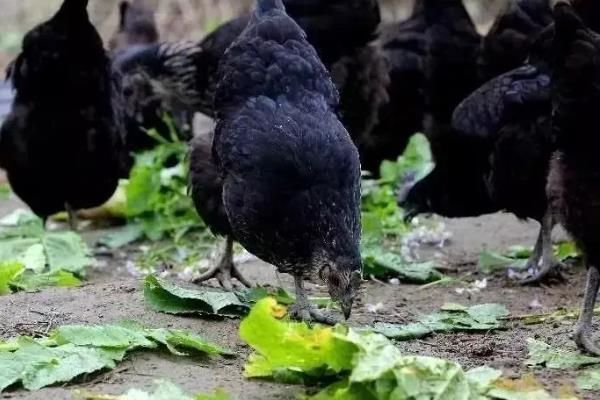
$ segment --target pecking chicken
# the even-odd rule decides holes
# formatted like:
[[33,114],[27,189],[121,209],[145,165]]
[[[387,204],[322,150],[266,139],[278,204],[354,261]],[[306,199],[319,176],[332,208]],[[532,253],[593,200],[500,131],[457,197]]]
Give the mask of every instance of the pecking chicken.
[[71,227],[75,227],[74,210],[97,206],[108,200],[115,190],[118,182],[118,158],[121,142],[119,126],[113,106],[114,90],[109,61],[105,53],[101,39],[89,20],[86,0],[65,0],[59,10],[52,18],[33,29],[24,38],[21,51],[13,66],[11,76],[16,95],[11,112],[0,129],[0,164],[6,171],[13,190],[38,215],[45,220],[51,215],[66,209],[70,215]]
[[246,249],[284,272],[292,274],[295,278],[297,301],[290,311],[295,318],[333,323],[309,305],[303,284],[303,279],[317,272],[327,284],[331,298],[340,302],[344,315],[348,318],[361,281],[360,232],[360,164],[357,150],[335,113],[339,103],[338,93],[327,71],[301,29],[286,13],[281,0],[259,0],[248,26],[225,54],[219,69],[216,97],[217,124],[213,148],[216,165],[224,183],[223,198],[226,213],[235,236]]
[[574,337],[579,347],[592,354],[600,355],[600,348],[592,338],[592,323],[595,302],[600,285],[600,194],[600,165],[597,152],[600,142],[597,119],[600,102],[600,35],[591,29],[588,21],[594,29],[598,29],[598,1],[573,1],[580,14],[570,4],[560,3],[555,8],[556,32],[555,44],[556,56],[553,97],[553,133],[556,137],[558,150],[553,158],[548,183],[549,202],[556,217],[576,240],[583,253],[588,270],[585,294],[578,326]]

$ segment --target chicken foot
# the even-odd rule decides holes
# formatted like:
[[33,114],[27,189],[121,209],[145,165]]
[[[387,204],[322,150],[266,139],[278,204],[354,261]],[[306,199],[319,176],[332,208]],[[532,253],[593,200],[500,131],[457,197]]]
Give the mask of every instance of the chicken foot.
[[241,284],[249,288],[253,286],[251,282],[243,276],[233,261],[233,237],[227,237],[225,246],[222,257],[218,264],[213,267],[199,277],[194,279],[194,283],[198,284],[214,278],[216,278],[224,289],[230,291],[234,291],[233,278],[237,279]]
[[289,309],[289,314],[291,318],[309,323],[315,322],[330,325],[334,325],[338,322],[336,319],[326,315],[321,312],[313,305],[309,302],[304,285],[304,281],[302,275],[294,275],[296,298],[296,302]]
[[553,252],[552,233],[554,223],[552,215],[548,211],[541,222],[540,232],[533,252],[527,264],[527,270],[533,270],[534,274],[532,277],[522,280],[521,284],[526,285],[531,284],[540,283],[549,278],[556,278],[560,280],[565,279],[560,270],[561,264],[555,260]]
[[584,300],[579,320],[577,329],[574,336],[575,341],[579,348],[593,355],[600,356],[600,348],[594,341],[591,336],[592,326],[592,321],[594,313],[594,308],[598,291],[600,287],[600,271],[594,266],[589,266],[587,277],[587,282],[585,291]]

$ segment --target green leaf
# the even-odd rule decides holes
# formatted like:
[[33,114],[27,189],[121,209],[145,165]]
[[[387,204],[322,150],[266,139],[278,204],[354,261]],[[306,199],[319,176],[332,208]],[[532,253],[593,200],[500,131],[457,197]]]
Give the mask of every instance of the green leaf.
[[27,268],[34,270],[37,270],[37,262],[33,265],[28,265],[23,262],[28,261],[28,257],[26,255],[32,247],[41,244],[39,239],[35,238],[22,238],[13,237],[0,240],[0,262],[18,262],[22,264]]
[[0,295],[6,295],[12,293],[12,291],[10,287],[10,283],[18,277],[25,269],[23,265],[19,263],[0,262]]
[[147,348],[156,348],[157,344],[153,341],[147,338],[147,335],[144,329],[134,330],[127,327],[110,325],[102,326],[77,326],[64,326],[56,329],[52,337],[60,344],[70,343],[79,346],[106,347],[129,349],[140,347]]
[[103,349],[78,347],[71,344],[50,348],[37,343],[29,339],[22,339],[18,350],[14,352],[8,352],[0,353],[0,392],[8,387],[20,381],[27,390],[36,390],[60,382],[68,381],[83,374],[95,372],[102,369],[115,367],[115,358],[119,354]]
[[534,366],[544,366],[551,369],[573,369],[589,365],[600,364],[600,357],[595,357],[587,356],[575,351],[570,351],[562,349],[554,348],[546,343],[530,338],[527,339],[529,357],[525,365]]
[[481,394],[487,392],[491,387],[502,375],[502,371],[497,370],[493,368],[487,367],[479,367],[470,370],[466,372],[466,377],[471,386],[475,388]]
[[117,249],[133,243],[143,238],[144,234],[142,227],[138,224],[133,223],[124,226],[114,231],[103,237],[98,240],[98,244],[105,246],[111,249]]
[[27,269],[37,273],[42,273],[46,265],[46,256],[44,250],[44,246],[40,243],[36,243],[31,246],[20,255],[19,260],[25,265]]
[[139,225],[142,229],[144,235],[151,240],[155,241],[168,237],[178,240],[185,233],[191,229],[206,229],[195,210],[192,199],[187,194],[187,179],[188,163],[186,155],[188,151],[187,144],[179,141],[171,142],[165,138],[160,138],[159,142],[154,149],[136,154],[134,163],[129,180],[125,187],[127,200],[127,214],[130,221]]
[[408,263],[399,255],[380,246],[367,245],[362,247],[363,271],[366,276],[384,277],[391,276],[398,276],[403,280],[412,283],[431,283],[441,279],[445,276],[435,269],[435,265],[431,262],[419,263]]
[[93,263],[93,259],[89,257],[89,251],[82,238],[76,233],[69,231],[63,232],[50,232],[42,238],[42,244],[44,245],[48,261],[48,264],[51,271],[59,270],[63,270],[82,275],[87,267]]
[[525,270],[527,263],[527,259],[517,259],[508,257],[489,251],[485,251],[480,254],[478,266],[481,272],[485,274],[490,274],[499,271],[503,271],[507,269],[521,270]]
[[254,349],[255,353],[248,361],[245,370],[246,377],[265,377],[272,376],[279,370],[284,369],[309,374],[320,371],[319,375],[330,375],[350,368],[354,350],[354,346],[337,338],[335,328],[318,326],[311,328],[303,323],[292,322],[284,318],[286,311],[284,307],[279,305],[273,298],[267,298],[258,302],[240,325],[240,337]]
[[81,281],[70,272],[59,270],[38,274],[27,271],[17,277],[10,282],[10,286],[20,290],[29,292],[52,287],[76,287],[81,285]]
[[[306,324],[291,322],[285,315],[286,309],[271,298],[258,301],[240,327],[240,335],[255,351],[249,358],[245,368],[246,377],[269,378],[273,380],[300,383],[305,382],[307,377],[336,378],[340,379],[309,399],[318,400],[382,400],[407,399],[483,400],[501,375],[500,371],[489,368],[478,368],[465,373],[458,363],[430,357],[404,355],[385,336],[372,332],[360,332],[341,327],[325,327],[318,325],[309,328]],[[476,316],[484,307],[472,311]],[[468,309],[460,311],[467,316]],[[455,309],[460,307],[447,307]]]
[[443,306],[441,311],[432,314],[421,316],[418,322],[404,325],[399,325],[383,323],[376,323],[374,327],[375,331],[389,338],[393,338],[399,340],[411,340],[425,336],[436,332],[487,331],[504,328],[504,324],[502,320],[508,316],[509,312],[503,305],[495,304],[485,304],[466,307],[455,304],[447,304]]
[[23,265],[26,271],[12,278],[9,282],[11,287],[23,290],[34,290],[53,286],[68,287],[77,286],[80,282],[73,274],[83,275],[87,266],[92,265],[93,259],[89,257],[89,250],[80,236],[73,232],[45,232],[40,219],[27,213],[19,213],[3,221],[12,225],[0,227],[0,263],[19,264]]
[[144,280],[144,296],[146,301],[153,310],[173,314],[201,314],[227,316],[232,317],[244,315],[248,312],[248,306],[242,303],[234,293],[222,291],[216,291],[201,287],[194,289],[188,289],[157,277],[150,275]]
[[160,329],[151,329],[134,322],[124,322],[118,325],[63,326],[54,330],[48,338],[34,340],[26,337],[12,339],[0,344],[0,391],[20,381],[26,389],[35,390],[60,382],[68,382],[78,376],[108,368],[114,368],[118,362],[123,360],[127,352],[140,348],[157,349],[161,343],[176,355],[186,355],[177,349],[187,349],[207,354],[216,354],[231,355],[230,351],[208,342],[194,333],[182,330]]
[[569,259],[573,259],[581,257],[581,252],[574,241],[565,241],[555,246],[554,251],[555,256],[557,260],[562,262]]
[[20,351],[40,352],[41,353],[48,352],[48,358],[43,362],[39,362],[34,365],[29,364],[25,370],[22,379],[22,383],[25,388],[29,390],[37,390],[61,382],[67,382],[81,375],[95,372],[104,369],[111,369],[116,366],[115,359],[115,353],[104,349],[94,348],[84,348],[72,345],[66,345],[53,348],[45,348],[32,342],[31,349],[27,347],[22,347]]
[[207,354],[234,355],[231,351],[223,348],[207,341],[198,335],[184,330],[166,329],[152,329],[147,331],[147,333],[150,337],[166,346],[173,354],[182,356],[187,354],[180,351],[179,349],[185,349],[194,350],[201,353]]

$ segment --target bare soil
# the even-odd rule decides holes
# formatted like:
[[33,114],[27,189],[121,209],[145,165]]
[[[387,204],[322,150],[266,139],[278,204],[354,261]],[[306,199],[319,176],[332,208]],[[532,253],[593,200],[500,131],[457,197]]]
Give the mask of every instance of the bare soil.
[[[20,293],[0,298],[0,337],[5,338],[20,334],[42,334],[61,324],[86,323],[108,323],[132,318],[154,327],[172,327],[192,330],[215,342],[233,349],[238,355],[234,358],[180,358],[163,353],[143,352],[134,354],[114,370],[83,378],[69,386],[48,388],[32,393],[21,390],[0,394],[1,399],[72,399],[74,389],[84,389],[102,393],[119,394],[132,387],[147,388],[157,379],[167,379],[182,386],[191,392],[207,392],[218,387],[224,388],[233,398],[242,400],[295,399],[305,388],[244,379],[241,371],[249,350],[238,338],[239,320],[213,320],[177,317],[154,312],[145,307],[139,280],[130,277],[125,271],[123,256],[103,257],[104,267],[95,269],[84,287],[73,289],[54,289],[36,293]],[[488,286],[478,293],[458,294],[455,289],[469,286],[469,282],[485,278],[477,273],[476,262],[483,248],[501,251],[512,245],[533,243],[537,232],[537,224],[520,222],[510,215],[498,214],[477,218],[446,221],[448,229],[453,233],[452,243],[442,249],[424,249],[423,257],[435,257],[449,274],[464,281],[446,285],[437,285],[426,289],[406,284],[395,285],[372,282],[366,284],[364,295],[357,308],[352,324],[362,326],[376,321],[395,322],[411,322],[416,315],[435,311],[446,302],[469,304],[496,302],[506,305],[513,316],[553,311],[561,307],[578,308],[583,293],[584,273],[582,267],[571,267],[566,284],[536,287],[522,287],[500,274],[488,278]],[[563,371],[533,370],[522,364],[527,357],[525,339],[535,337],[561,347],[575,349],[570,337],[575,321],[561,323],[530,325],[515,322],[505,331],[482,334],[457,334],[437,335],[421,340],[397,343],[405,353],[436,356],[454,360],[466,367],[487,365],[503,369],[507,377],[518,377],[532,372],[552,391],[565,384],[572,384],[579,371]],[[250,262],[242,267],[250,279],[263,284],[279,285],[273,267],[259,262]],[[21,204],[14,199],[0,202],[0,216],[6,215]],[[600,392],[578,393],[581,399],[597,399]],[[370,312],[371,305],[383,305],[377,313]],[[285,277],[282,283],[291,290],[290,280]],[[90,240],[99,233],[92,232],[85,235]],[[534,300],[543,306],[533,311]],[[312,290],[317,292],[323,289],[313,286]]]

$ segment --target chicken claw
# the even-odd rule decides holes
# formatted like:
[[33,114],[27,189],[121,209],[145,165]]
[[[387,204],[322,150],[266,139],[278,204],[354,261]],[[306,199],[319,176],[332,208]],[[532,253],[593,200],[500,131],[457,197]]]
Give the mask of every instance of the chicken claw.
[[237,279],[242,285],[249,288],[253,286],[251,282],[243,276],[233,261],[233,239],[227,238],[224,252],[220,262],[198,278],[194,279],[194,283],[199,284],[211,279],[216,278],[224,289],[228,291],[233,291],[234,289],[233,278]]
[[294,276],[296,289],[296,303],[291,306],[288,311],[290,317],[293,319],[305,322],[309,325],[314,322],[329,325],[336,325],[339,321],[334,318],[326,315],[309,302],[304,288],[303,279],[301,276]]

